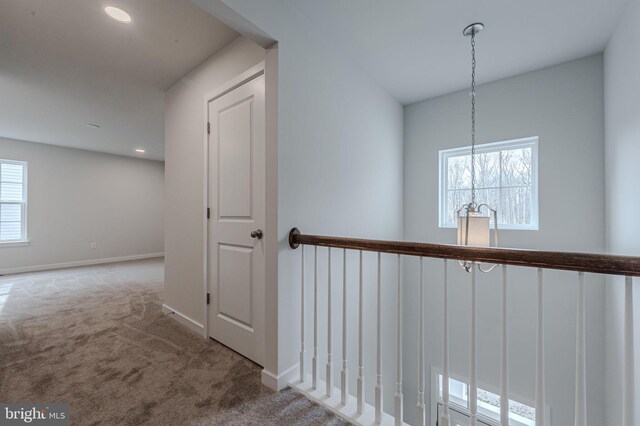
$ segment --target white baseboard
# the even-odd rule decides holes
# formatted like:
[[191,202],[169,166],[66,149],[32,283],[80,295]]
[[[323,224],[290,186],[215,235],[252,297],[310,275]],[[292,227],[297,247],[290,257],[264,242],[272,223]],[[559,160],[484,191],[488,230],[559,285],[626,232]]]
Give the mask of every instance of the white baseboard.
[[174,309],[170,307],[163,303],[162,308],[162,313],[167,314],[172,313],[172,315],[167,315],[186,327],[199,334],[199,335],[203,335],[204,331],[203,325],[187,316]]
[[0,275],[4,275],[20,273],[43,271],[69,268],[76,267],[120,262],[155,258],[164,257],[164,253],[153,253],[151,254],[147,254],[127,256],[108,258],[86,260],[52,264],[41,265],[22,267],[0,269]]
[[295,364],[295,365],[285,371],[277,376],[271,372],[265,369],[262,370],[262,383],[269,388],[274,390],[279,391],[283,389],[289,385],[289,383],[293,382],[299,373],[299,364]]

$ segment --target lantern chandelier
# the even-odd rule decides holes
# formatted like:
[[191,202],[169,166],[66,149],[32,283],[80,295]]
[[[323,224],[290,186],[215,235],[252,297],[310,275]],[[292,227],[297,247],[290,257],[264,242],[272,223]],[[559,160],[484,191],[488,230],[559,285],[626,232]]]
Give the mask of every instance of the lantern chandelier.
[[[472,70],[471,77],[471,196],[470,202],[459,207],[456,213],[458,217],[458,224],[457,241],[458,245],[486,247],[491,247],[490,216],[493,215],[494,227],[494,245],[498,247],[498,233],[497,210],[486,203],[478,204],[476,200],[475,173],[476,169],[475,158],[475,99],[476,93],[475,72],[476,66],[475,37],[485,26],[481,23],[473,23],[464,29],[463,34],[471,39]],[[475,264],[481,272],[490,272],[496,265],[492,265],[484,269],[480,263],[467,261],[460,261],[460,265],[469,273]],[[482,213],[482,209],[486,211],[486,215]]]

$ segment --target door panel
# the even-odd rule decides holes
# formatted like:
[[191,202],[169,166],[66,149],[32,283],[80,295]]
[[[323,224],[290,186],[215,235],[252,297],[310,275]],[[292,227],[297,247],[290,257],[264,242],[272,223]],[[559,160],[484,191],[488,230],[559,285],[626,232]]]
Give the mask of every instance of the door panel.
[[211,211],[208,232],[209,264],[209,290],[211,297],[208,314],[210,336],[261,365],[264,361],[264,304],[265,268],[264,239],[251,238],[251,232],[259,229],[263,230],[265,238],[269,238],[269,230],[264,229],[265,221],[265,131],[264,108],[264,75],[260,75],[241,86],[210,102],[208,114],[210,123],[209,146],[209,204]]
[[219,218],[251,218],[252,214],[251,209],[252,188],[251,175],[252,162],[251,113],[253,106],[253,95],[219,112],[217,119],[219,127],[219,151],[217,167],[219,175],[218,183],[219,187]]
[[252,330],[252,307],[251,305],[253,284],[251,271],[253,247],[239,247],[219,244],[218,302],[219,317],[244,324]]

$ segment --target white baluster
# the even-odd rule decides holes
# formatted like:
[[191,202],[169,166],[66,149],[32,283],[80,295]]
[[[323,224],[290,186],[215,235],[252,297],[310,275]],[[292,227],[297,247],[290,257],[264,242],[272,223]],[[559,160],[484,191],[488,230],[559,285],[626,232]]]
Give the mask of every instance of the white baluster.
[[575,382],[575,426],[586,426],[586,368],[585,364],[586,360],[585,351],[585,305],[584,272],[578,272],[579,279],[577,293],[577,309],[576,332],[576,359]]
[[396,392],[394,397],[395,403],[395,425],[402,425],[403,421],[403,404],[402,381],[402,301],[401,278],[401,257],[399,254],[397,257],[397,320],[396,343],[397,370],[396,373]]
[[539,267],[538,272],[537,301],[537,328],[536,351],[536,387],[535,385],[536,401],[535,413],[536,419],[536,426],[544,426],[545,422],[545,412],[544,414],[545,398],[544,347],[544,320],[543,297],[543,270]]
[[637,425],[634,404],[634,399],[635,391],[634,387],[635,377],[634,354],[634,337],[633,286],[632,277],[625,277],[625,298],[624,321],[624,377],[623,400],[623,426],[633,426]]
[[363,263],[362,250],[359,253],[359,343],[358,356],[359,374],[357,378],[357,412],[361,415],[364,411],[364,373],[363,360],[364,352],[363,329]]
[[381,333],[381,253],[378,251],[377,262],[377,315],[376,313],[377,321],[377,346],[376,350],[377,354],[377,361],[376,370],[377,380],[375,388],[375,420],[376,424],[381,424],[382,420],[383,406],[383,396],[382,373]]
[[318,285],[317,246],[314,246],[314,350],[312,362],[312,386],[315,391],[317,389],[318,369]]
[[476,426],[477,422],[477,328],[476,319],[477,315],[476,310],[476,268],[471,268],[471,310],[470,315],[471,319],[470,348],[470,387],[469,396],[470,418],[470,426]]
[[502,426],[509,426],[509,390],[508,367],[508,301],[507,278],[507,266],[502,264],[502,327],[501,350],[501,368],[500,409],[500,421]]
[[425,426],[425,411],[424,388],[424,365],[425,361],[424,356],[424,294],[423,267],[423,259],[421,256],[419,259],[420,264],[419,267],[420,272],[419,275],[420,280],[419,283],[419,328],[419,333],[418,382],[417,409],[417,426]]
[[341,401],[342,405],[346,405],[348,401],[348,379],[347,356],[347,301],[346,270],[346,249],[343,249],[343,296],[342,300],[343,302],[342,323],[343,327],[342,332],[342,348],[343,358],[341,374]]
[[301,383],[305,381],[305,351],[306,353],[305,344],[305,268],[304,249],[304,245],[301,245],[301,259],[302,263],[301,272],[301,337],[300,360],[300,381]]
[[449,426],[449,397],[450,393],[449,388],[449,339],[448,316],[448,262],[445,258],[443,262],[444,273],[443,282],[443,374],[442,383],[443,405],[443,410],[439,425]]
[[327,356],[326,373],[326,396],[331,397],[333,393],[332,374],[333,374],[332,351],[332,318],[331,307],[332,303],[331,294],[331,249],[329,246],[328,251],[328,299],[327,303],[328,309],[328,318],[327,316],[328,325],[327,348],[328,352]]

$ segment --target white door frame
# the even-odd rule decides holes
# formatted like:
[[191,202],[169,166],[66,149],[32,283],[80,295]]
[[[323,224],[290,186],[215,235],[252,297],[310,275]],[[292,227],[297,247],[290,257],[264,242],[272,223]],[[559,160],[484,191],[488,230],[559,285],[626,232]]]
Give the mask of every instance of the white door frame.
[[[203,308],[204,312],[203,331],[203,337],[209,339],[209,306],[207,303],[207,294],[209,291],[209,278],[208,274],[209,266],[209,220],[206,213],[210,206],[209,201],[209,150],[208,145],[209,135],[207,127],[207,123],[209,118],[209,102],[210,102],[241,86],[247,82],[265,73],[265,60],[261,62],[209,93],[204,97],[204,112],[205,122],[203,125],[204,156],[203,157],[205,174],[204,179],[204,192],[203,197],[204,201],[203,212],[204,228],[206,232],[203,245],[204,260],[203,283]],[[269,228],[268,232],[276,232]]]

